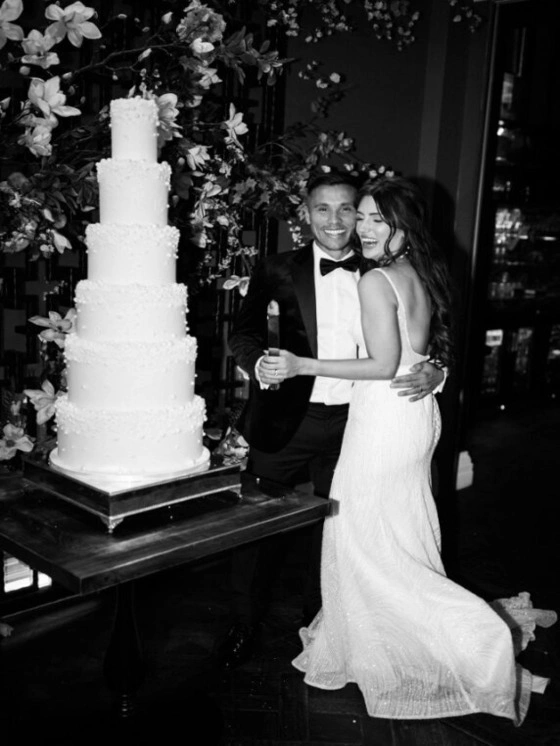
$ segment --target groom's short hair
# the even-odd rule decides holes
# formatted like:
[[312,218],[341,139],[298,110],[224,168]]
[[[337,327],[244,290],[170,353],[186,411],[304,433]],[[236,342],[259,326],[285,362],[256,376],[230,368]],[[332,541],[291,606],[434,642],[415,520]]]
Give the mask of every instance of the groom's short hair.
[[353,188],[357,194],[358,186],[356,179],[348,173],[334,169],[327,172],[321,171],[316,172],[311,175],[307,183],[306,192],[306,196],[309,197],[315,189],[327,186],[335,186],[344,185]]

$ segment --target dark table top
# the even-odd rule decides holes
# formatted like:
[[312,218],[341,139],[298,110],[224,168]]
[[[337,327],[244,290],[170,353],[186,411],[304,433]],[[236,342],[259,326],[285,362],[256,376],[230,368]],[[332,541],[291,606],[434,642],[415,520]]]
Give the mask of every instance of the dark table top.
[[251,481],[243,483],[241,500],[236,494],[223,492],[129,517],[110,534],[96,517],[33,484],[20,475],[0,480],[0,548],[48,575],[73,593],[90,593],[182,564],[219,553],[249,542],[307,525],[322,519],[329,511],[329,502],[304,490],[297,490],[276,498],[263,493]]

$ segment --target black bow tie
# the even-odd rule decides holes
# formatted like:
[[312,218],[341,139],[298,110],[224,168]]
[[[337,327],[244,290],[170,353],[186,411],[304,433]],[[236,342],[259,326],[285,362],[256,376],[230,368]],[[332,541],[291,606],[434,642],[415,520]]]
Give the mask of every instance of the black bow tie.
[[323,276],[338,268],[342,268],[349,271],[353,272],[359,269],[360,263],[360,257],[355,254],[342,261],[335,261],[324,258],[320,258],[320,271],[322,276]]

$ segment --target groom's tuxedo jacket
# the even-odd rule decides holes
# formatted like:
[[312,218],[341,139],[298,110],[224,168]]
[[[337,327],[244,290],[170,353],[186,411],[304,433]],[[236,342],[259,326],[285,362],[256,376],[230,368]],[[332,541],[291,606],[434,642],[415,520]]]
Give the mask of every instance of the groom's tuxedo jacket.
[[283,381],[275,391],[261,389],[255,377],[255,364],[268,347],[267,334],[267,306],[272,299],[279,303],[280,347],[303,357],[317,357],[317,329],[313,250],[310,244],[304,248],[268,257],[258,264],[251,279],[247,295],[243,301],[229,341],[229,345],[237,365],[250,376],[250,390],[249,399],[236,426],[249,444],[264,452],[275,452],[285,446],[294,434],[305,414],[315,379],[309,376],[299,376]]

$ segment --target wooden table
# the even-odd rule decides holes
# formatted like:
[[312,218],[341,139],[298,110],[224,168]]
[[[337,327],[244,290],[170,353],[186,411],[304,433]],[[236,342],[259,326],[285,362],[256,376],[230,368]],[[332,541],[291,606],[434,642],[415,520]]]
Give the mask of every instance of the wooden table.
[[125,718],[133,712],[135,693],[142,681],[144,673],[134,613],[133,597],[135,580],[188,562],[213,555],[278,533],[295,529],[321,520],[329,510],[329,502],[304,491],[293,491],[276,498],[263,494],[254,482],[244,478],[241,498],[234,493],[224,492],[142,514],[127,519],[110,534],[105,531],[97,518],[35,486],[21,477],[3,479],[0,485],[0,548],[48,575],[74,594],[87,594],[112,587],[116,588],[117,603],[114,628],[105,658],[104,671],[107,684],[118,696],[119,714]]

